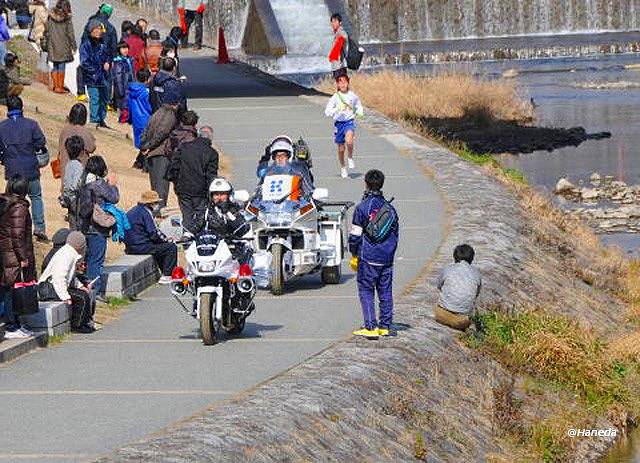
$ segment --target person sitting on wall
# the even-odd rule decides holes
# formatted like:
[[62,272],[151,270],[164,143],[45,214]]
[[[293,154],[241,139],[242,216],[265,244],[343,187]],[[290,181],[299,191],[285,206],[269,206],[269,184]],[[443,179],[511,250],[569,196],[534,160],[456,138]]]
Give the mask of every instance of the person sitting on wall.
[[131,228],[125,232],[125,253],[135,255],[142,255],[149,254],[153,256],[162,273],[159,284],[171,284],[171,274],[177,263],[177,245],[167,239],[157,227],[153,217],[153,211],[162,200],[156,191],[147,191],[142,193],[137,205],[128,211],[127,215]]

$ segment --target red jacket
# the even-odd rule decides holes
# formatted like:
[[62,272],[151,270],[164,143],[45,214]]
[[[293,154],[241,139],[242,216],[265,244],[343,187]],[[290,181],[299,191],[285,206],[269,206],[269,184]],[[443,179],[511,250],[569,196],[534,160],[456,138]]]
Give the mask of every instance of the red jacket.
[[146,68],[147,64],[146,65],[145,43],[143,39],[136,35],[130,34],[125,40],[129,47],[129,54],[132,58],[134,66],[134,78],[137,74],[138,70]]
[[335,32],[335,37],[333,46],[329,54],[328,58],[330,62],[335,63],[335,62],[342,63],[344,57],[344,53],[343,51],[348,37],[346,33],[342,27],[339,27]]

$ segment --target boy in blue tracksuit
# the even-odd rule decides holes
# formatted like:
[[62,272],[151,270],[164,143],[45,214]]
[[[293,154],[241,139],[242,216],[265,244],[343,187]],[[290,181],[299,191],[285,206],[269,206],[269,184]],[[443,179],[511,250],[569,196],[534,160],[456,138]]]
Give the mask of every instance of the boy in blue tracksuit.
[[140,139],[143,132],[146,127],[152,112],[149,96],[149,91],[147,84],[150,78],[150,72],[146,69],[140,69],[137,73],[137,82],[129,84],[128,93],[128,105],[130,121],[133,128],[134,143],[136,148],[140,149]]
[[[382,241],[376,242],[368,236],[366,232],[367,226],[376,216],[381,207],[387,204],[382,192],[384,181],[384,174],[380,171],[375,169],[367,172],[365,176],[366,190],[363,199],[355,208],[349,236],[349,250],[352,255],[351,264],[352,269],[357,270],[357,278],[358,290],[364,318],[364,326],[360,329],[353,332],[354,335],[375,338],[379,336],[393,336],[396,332],[392,329],[393,307],[392,282],[393,278],[393,262],[399,239],[398,214],[389,203],[389,207],[395,219],[390,231]],[[378,295],[380,313],[379,324],[376,318],[375,297],[376,291]]]

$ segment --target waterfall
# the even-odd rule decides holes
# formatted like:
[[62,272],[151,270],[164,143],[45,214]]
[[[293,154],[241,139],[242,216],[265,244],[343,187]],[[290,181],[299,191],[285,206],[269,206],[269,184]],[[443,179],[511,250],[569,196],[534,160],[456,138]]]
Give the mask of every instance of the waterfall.
[[604,31],[635,31],[640,27],[640,0],[399,0],[392,2],[381,0],[344,0],[352,7],[351,12],[355,13],[354,22],[360,40],[364,42],[391,41],[411,41],[539,34],[557,34]]
[[271,6],[284,37],[288,55],[318,55],[325,56],[331,47],[332,39],[332,33],[329,20],[330,14],[323,0],[271,0]]

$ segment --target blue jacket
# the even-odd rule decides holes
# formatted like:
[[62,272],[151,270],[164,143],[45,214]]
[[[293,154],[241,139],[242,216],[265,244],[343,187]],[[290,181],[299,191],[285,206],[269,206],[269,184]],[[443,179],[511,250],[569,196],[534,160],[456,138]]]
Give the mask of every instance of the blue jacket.
[[166,237],[158,229],[153,218],[150,210],[144,205],[138,204],[127,212],[127,217],[131,226],[129,230],[125,231],[125,249],[127,254],[150,254],[153,250],[153,244],[163,243],[167,242]]
[[105,86],[107,81],[107,73],[104,69],[104,64],[110,61],[110,57],[103,40],[95,41],[90,39],[82,42],[79,52],[81,68],[83,72],[83,76],[85,85],[91,87],[96,87]]
[[12,111],[8,113],[8,118],[0,123],[0,160],[5,168],[5,178],[9,179],[14,175],[19,174],[30,180],[41,177],[35,152],[46,149],[46,139],[37,122],[23,116],[21,111]]
[[110,203],[105,203],[101,206],[103,210],[113,215],[116,220],[116,224],[112,229],[112,235],[111,237],[113,242],[120,242],[124,241],[126,232],[128,230],[131,228],[128,218],[125,212],[121,209],[117,208],[114,204]]
[[147,125],[148,121],[151,116],[152,111],[149,99],[149,91],[145,84],[137,82],[129,83],[128,92],[128,106],[130,117],[130,121],[134,128],[144,129]]
[[160,70],[152,79],[150,91],[150,101],[153,112],[157,111],[164,103],[168,102],[166,98],[170,96],[173,99],[178,99],[180,106],[186,109],[187,102],[184,93],[182,83],[174,75],[162,70]]
[[118,53],[117,48],[118,38],[116,28],[109,22],[109,17],[100,12],[98,12],[89,18],[85,26],[81,40],[81,47],[84,42],[90,42],[90,32],[89,28],[92,20],[98,20],[104,27],[105,32],[103,36],[103,41],[106,47],[108,54],[109,61],[115,57]]
[[134,82],[132,58],[119,55],[113,59],[111,70],[110,69],[113,84],[114,96],[115,98],[120,99],[126,98],[128,88],[130,83]]
[[4,42],[10,40],[10,34],[7,25],[6,20],[5,20],[3,15],[0,15],[0,41]]
[[[365,234],[364,230],[370,219],[384,203],[384,197],[381,192],[367,192],[362,200],[355,208],[353,215],[352,225],[349,236],[349,250],[352,255],[357,257],[361,260],[374,265],[391,265],[393,262],[398,243],[399,233],[397,226],[382,243],[372,243]],[[392,207],[395,214],[397,215],[396,209]]]

